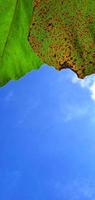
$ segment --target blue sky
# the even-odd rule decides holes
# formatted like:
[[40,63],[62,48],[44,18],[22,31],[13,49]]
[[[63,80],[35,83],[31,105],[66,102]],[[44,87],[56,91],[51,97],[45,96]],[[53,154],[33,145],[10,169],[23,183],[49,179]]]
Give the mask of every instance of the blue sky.
[[35,70],[25,76],[18,81],[12,81],[0,89],[0,200],[53,200],[95,200],[95,76],[90,76],[80,81],[73,72],[69,70],[66,70],[58,72],[52,67],[45,66],[40,67],[40,70]]

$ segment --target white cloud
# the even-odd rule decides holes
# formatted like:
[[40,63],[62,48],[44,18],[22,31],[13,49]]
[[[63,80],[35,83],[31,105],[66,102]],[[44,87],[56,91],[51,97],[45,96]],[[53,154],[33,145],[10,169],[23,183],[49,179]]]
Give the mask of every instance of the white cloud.
[[84,79],[80,79],[76,77],[78,76],[73,76],[72,81],[72,83],[77,84],[78,84],[83,88],[87,89],[90,93],[90,96],[93,101],[95,101],[95,76],[93,75],[91,76],[89,76]]
[[95,102],[95,81],[90,87],[91,97]]

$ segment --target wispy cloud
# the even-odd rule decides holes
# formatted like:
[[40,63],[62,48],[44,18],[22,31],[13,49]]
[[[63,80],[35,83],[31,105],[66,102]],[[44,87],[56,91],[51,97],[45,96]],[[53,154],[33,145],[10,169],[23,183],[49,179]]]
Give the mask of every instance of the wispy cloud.
[[[88,117],[89,121],[90,122],[94,122],[95,124],[95,111],[94,106],[92,110],[92,105],[95,101],[95,77],[94,75],[86,77],[85,79],[79,79],[75,74],[71,74],[71,72],[69,77],[67,77],[67,81],[71,83],[76,84],[76,86],[79,86],[82,90],[87,91],[90,97],[92,101],[93,100],[92,102],[89,101],[89,97],[88,99],[85,99],[85,95],[83,98],[83,102],[81,98],[80,99],[80,94],[78,97],[77,91],[77,87],[75,93],[74,93],[73,87],[72,89],[73,91],[69,91],[68,95],[67,102],[64,103],[66,104],[63,104],[64,100],[64,98],[62,102],[62,96],[61,97],[60,103],[59,105],[59,109],[58,113],[59,113],[58,117],[65,122],[68,122],[74,120],[83,118]],[[79,91],[81,95],[81,90],[79,90]],[[63,92],[61,95],[62,95],[64,96]],[[77,99],[76,97],[77,95]],[[71,78],[71,81],[70,80]]]
[[80,79],[76,77],[78,76],[73,76],[72,79],[72,83],[77,84],[78,84],[83,88],[87,89],[90,93],[90,96],[93,101],[95,101],[95,76],[93,75],[91,76],[89,76],[84,79]]
[[66,107],[65,105],[64,118],[64,122],[66,122],[76,119],[80,118],[86,115],[88,111],[88,109],[85,105],[85,107],[81,107],[77,104],[73,104],[69,105],[69,103]]
[[59,181],[58,183],[58,181],[55,183],[52,182],[52,186],[54,190],[55,188],[56,195],[58,198],[59,199],[64,199],[68,200],[66,199],[75,200],[85,199],[94,200],[95,198],[95,182],[91,182],[86,179],[79,178],[81,179],[74,179],[67,183],[64,183],[64,184]]
[[95,193],[94,186],[95,188],[95,183],[91,183],[86,180],[82,179],[83,180],[75,180],[69,185],[67,185],[67,187],[64,193],[64,197],[66,194],[66,193],[70,195],[67,196],[71,199],[78,200],[82,198],[83,200],[84,198],[87,199],[91,200],[95,198]]
[[14,94],[13,91],[9,91],[9,92],[5,97],[5,101],[8,102],[11,100]]
[[39,100],[32,102],[34,101],[29,101],[27,105],[24,109],[24,112],[22,109],[22,113],[21,111],[22,115],[21,117],[18,121],[17,126],[18,126],[25,123],[27,119],[29,119],[31,114],[33,110],[37,109],[39,106],[40,100],[38,99]]

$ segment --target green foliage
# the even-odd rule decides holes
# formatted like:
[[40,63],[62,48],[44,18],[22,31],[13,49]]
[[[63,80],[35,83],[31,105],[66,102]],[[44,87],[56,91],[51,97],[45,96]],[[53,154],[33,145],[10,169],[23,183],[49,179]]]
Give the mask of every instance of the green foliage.
[[19,78],[28,72],[33,69],[38,69],[41,65],[42,63],[38,56],[37,56],[31,48],[28,42],[28,39],[29,29],[32,13],[32,1],[34,0],[0,0],[0,86],[2,86],[12,79],[17,79]]

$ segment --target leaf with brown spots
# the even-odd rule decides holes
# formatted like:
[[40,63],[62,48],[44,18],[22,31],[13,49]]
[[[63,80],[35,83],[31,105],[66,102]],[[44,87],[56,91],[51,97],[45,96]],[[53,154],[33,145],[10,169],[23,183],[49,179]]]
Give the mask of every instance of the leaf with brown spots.
[[29,35],[29,41],[33,50],[35,51],[37,55],[41,58],[43,62],[53,66],[58,70],[66,68],[70,68],[77,74],[79,78],[83,78],[88,75],[95,73],[95,0],[83,0],[79,1],[75,0],[35,0],[33,6],[33,13],[31,21],[31,25]]

